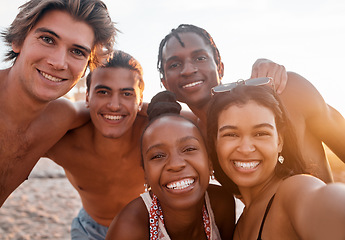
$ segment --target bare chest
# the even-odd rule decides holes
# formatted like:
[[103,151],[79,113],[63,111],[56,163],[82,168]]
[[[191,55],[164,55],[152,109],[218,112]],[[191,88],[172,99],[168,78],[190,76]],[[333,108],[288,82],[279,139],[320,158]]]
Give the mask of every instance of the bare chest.
[[19,129],[12,130],[1,127],[0,130],[0,193],[1,199],[5,198],[21,184],[26,179],[37,162],[47,149],[51,142],[42,140],[37,142],[37,138],[33,138],[29,130],[24,131]]

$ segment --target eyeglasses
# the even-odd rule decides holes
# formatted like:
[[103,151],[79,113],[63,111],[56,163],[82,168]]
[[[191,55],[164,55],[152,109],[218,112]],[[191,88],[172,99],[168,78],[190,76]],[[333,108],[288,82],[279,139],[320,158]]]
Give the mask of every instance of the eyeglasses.
[[267,84],[271,82],[273,85],[273,79],[270,77],[264,77],[260,78],[257,78],[245,80],[241,79],[235,82],[218,85],[219,86],[214,87],[211,89],[212,95],[215,95],[217,93],[221,93],[229,91],[231,91],[231,90],[239,85],[243,85],[258,86]]

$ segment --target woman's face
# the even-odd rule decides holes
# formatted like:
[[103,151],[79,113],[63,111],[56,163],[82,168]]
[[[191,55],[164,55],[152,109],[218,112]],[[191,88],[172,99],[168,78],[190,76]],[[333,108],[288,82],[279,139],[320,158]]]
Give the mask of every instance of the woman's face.
[[145,132],[143,137],[142,150],[144,165],[146,179],[152,190],[157,196],[162,206],[169,207],[175,209],[187,209],[204,199],[204,194],[208,186],[210,171],[208,157],[204,141],[198,129],[193,124],[186,120],[175,116],[165,116],[155,121]]
[[230,178],[241,188],[252,188],[266,183],[274,174],[274,170],[277,163],[278,154],[282,149],[282,139],[278,133],[275,122],[275,117],[273,113],[270,109],[258,104],[252,100],[243,105],[232,105],[222,111],[219,116],[218,121],[218,127],[217,138],[215,142],[217,152],[220,165],[229,178]]

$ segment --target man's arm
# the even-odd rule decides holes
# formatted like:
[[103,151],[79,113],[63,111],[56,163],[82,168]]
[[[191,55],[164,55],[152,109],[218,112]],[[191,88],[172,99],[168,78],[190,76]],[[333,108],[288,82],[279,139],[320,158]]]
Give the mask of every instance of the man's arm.
[[345,141],[345,119],[336,109],[326,104],[319,107],[317,116],[308,119],[307,124],[310,128],[320,140],[326,144],[332,151],[334,153],[345,163],[345,149],[344,145]]
[[57,121],[62,121],[64,125],[68,127],[67,131],[81,126],[88,122],[90,119],[89,110],[86,106],[84,101],[73,102],[65,98],[60,98],[56,100],[55,100],[49,104],[53,112],[56,117]]
[[285,103],[290,106],[290,110],[299,109],[300,113],[304,115],[305,122],[308,132],[312,134],[320,143],[323,142],[345,163],[345,150],[344,146],[345,138],[345,118],[337,111],[326,103],[322,96],[312,84],[304,78],[298,74],[289,72],[288,74],[289,78],[289,85],[284,93],[287,96],[282,96],[285,105]]

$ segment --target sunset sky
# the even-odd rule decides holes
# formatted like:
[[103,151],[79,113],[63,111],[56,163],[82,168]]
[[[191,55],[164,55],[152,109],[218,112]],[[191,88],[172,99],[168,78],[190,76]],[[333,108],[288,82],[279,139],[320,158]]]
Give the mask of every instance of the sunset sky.
[[[225,67],[225,75],[222,82],[229,82],[250,76],[251,66],[257,58],[267,58],[285,66],[287,70],[297,72],[309,80],[319,91],[327,102],[341,112],[345,117],[345,73],[345,0],[292,0],[288,1],[282,0],[177,0],[173,1],[161,0],[135,0],[125,1],[105,0],[114,22],[117,22],[117,27],[121,32],[117,37],[117,43],[116,48],[127,52],[134,56],[143,65],[146,87],[144,94],[144,100],[149,102],[153,95],[162,90],[159,83],[159,76],[156,66],[159,42],[169,31],[182,23],[189,23],[205,28],[213,37],[220,51]],[[1,31],[10,24],[18,12],[18,7],[26,0],[0,0],[1,5],[0,14],[0,25]],[[1,41],[0,45],[1,59],[6,48]],[[0,68],[6,68],[8,64],[0,63]]]

